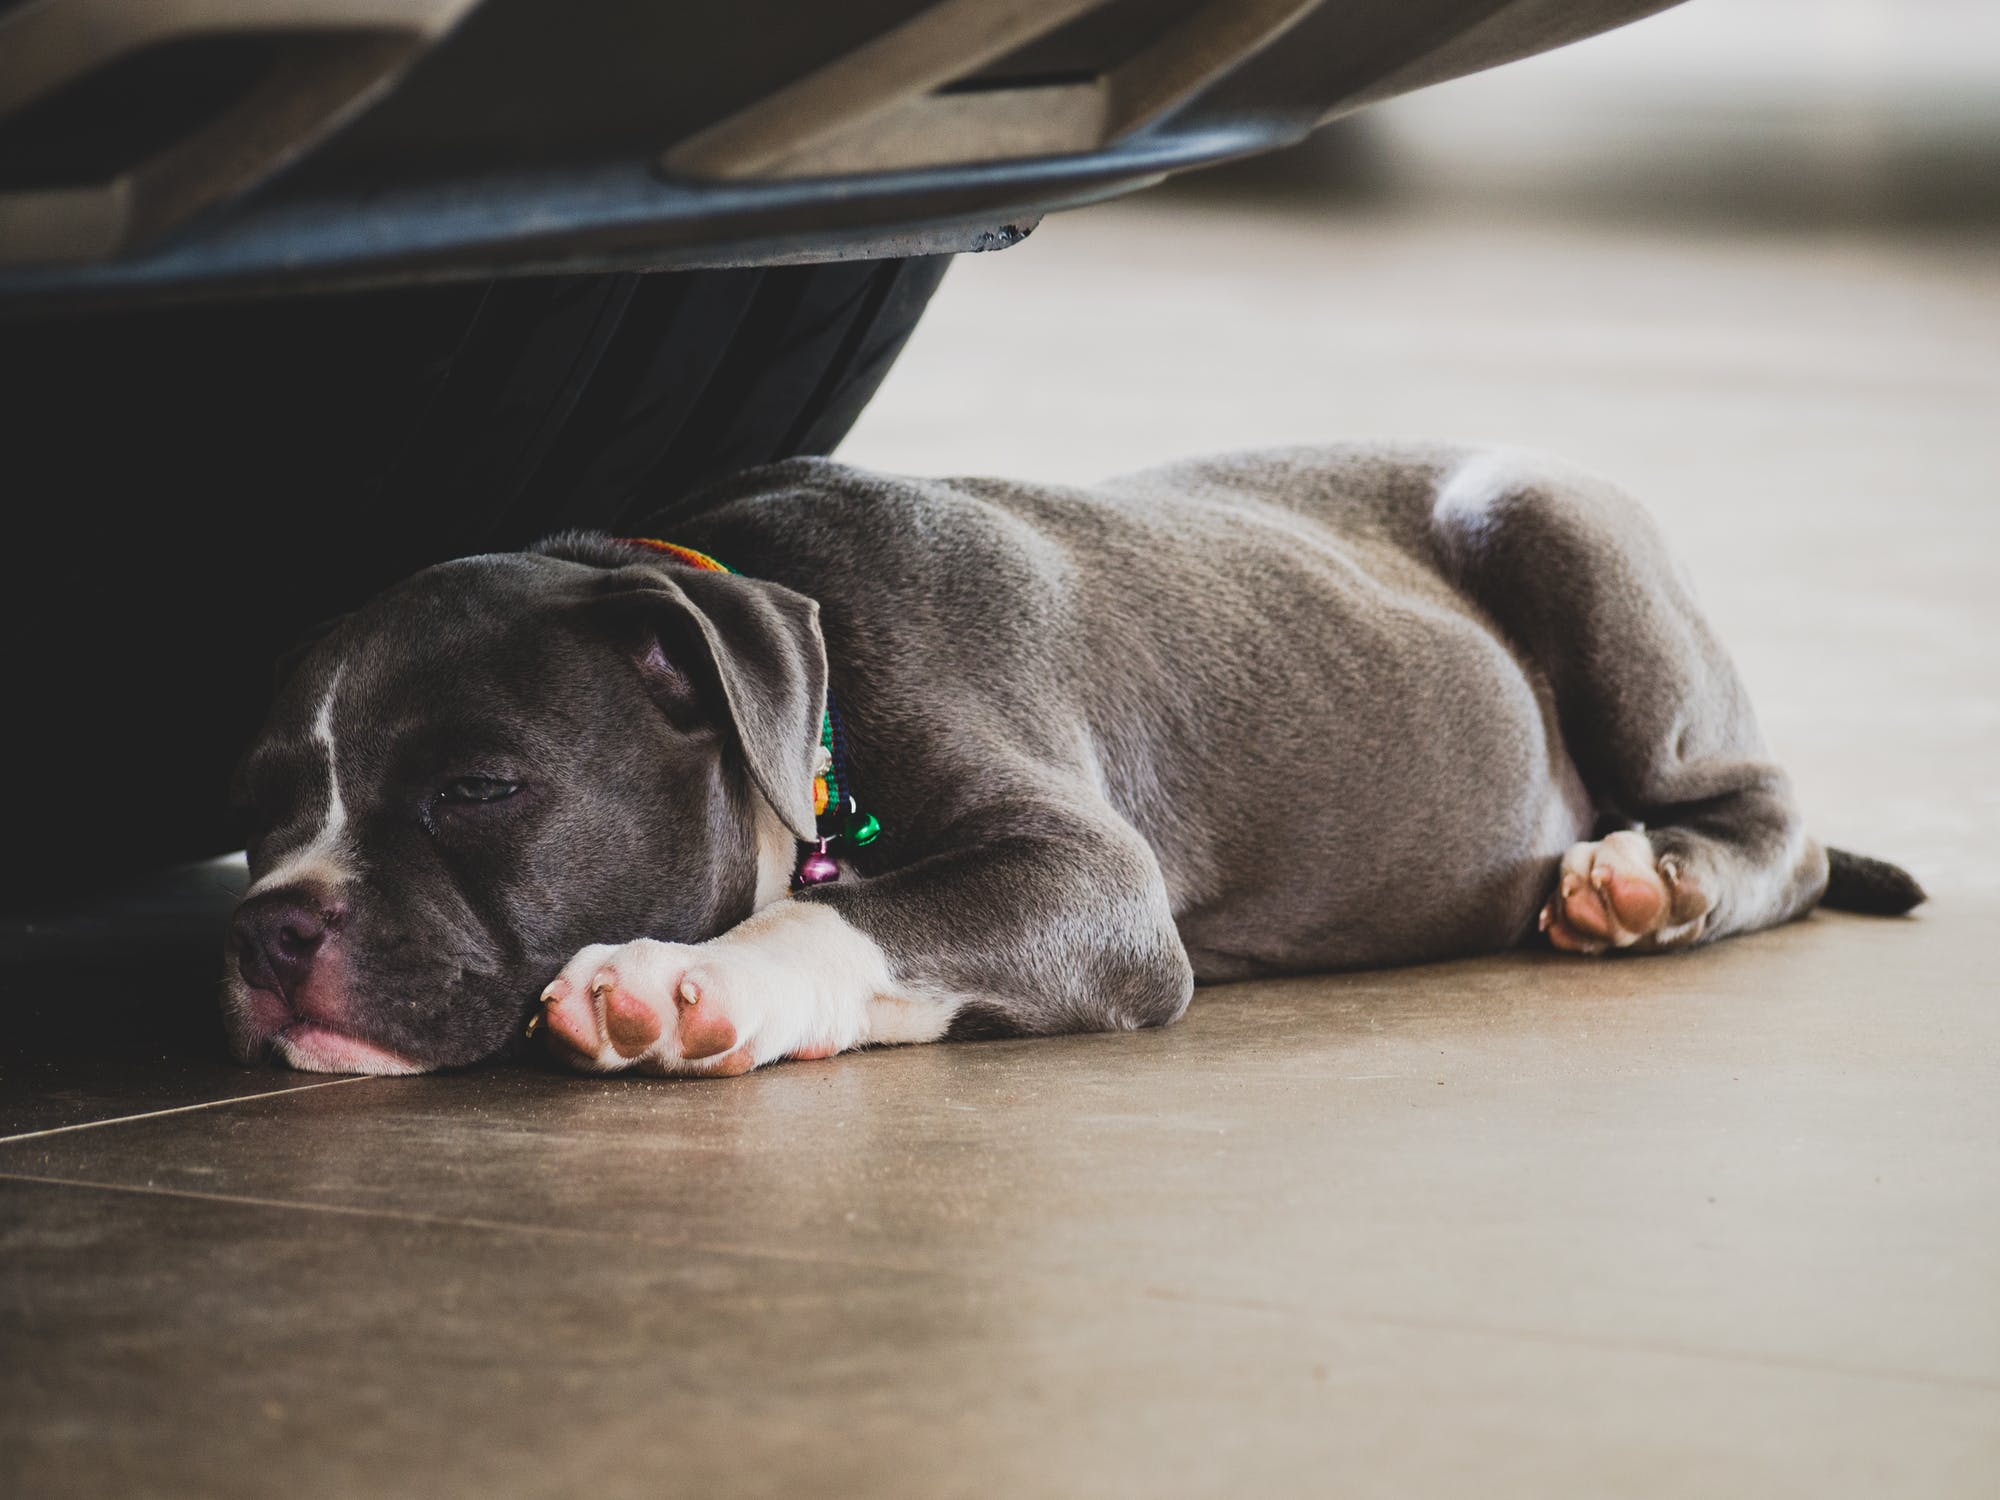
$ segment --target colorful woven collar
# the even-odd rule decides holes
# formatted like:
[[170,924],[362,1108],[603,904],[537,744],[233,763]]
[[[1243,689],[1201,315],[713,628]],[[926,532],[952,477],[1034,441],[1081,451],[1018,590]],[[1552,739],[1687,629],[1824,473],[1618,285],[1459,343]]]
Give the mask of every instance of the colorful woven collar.
[[[812,843],[801,843],[793,877],[794,888],[823,884],[838,878],[838,866],[828,847],[842,839],[859,848],[875,841],[881,831],[877,818],[862,811],[852,793],[845,738],[830,684],[821,720],[819,748],[815,758],[813,792],[817,839]],[[652,538],[622,538],[625,543],[650,549],[700,570],[733,574],[737,571],[700,551]]]

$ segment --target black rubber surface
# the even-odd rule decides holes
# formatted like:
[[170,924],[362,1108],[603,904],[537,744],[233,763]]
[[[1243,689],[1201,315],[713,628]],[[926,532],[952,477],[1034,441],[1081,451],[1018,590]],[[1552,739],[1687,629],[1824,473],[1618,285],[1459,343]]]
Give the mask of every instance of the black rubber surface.
[[36,881],[86,879],[228,848],[224,795],[230,767],[264,712],[274,661],[306,632],[416,568],[450,556],[521,546],[552,530],[579,525],[613,529],[722,473],[787,456],[831,451],[856,419],[910,334],[949,257],[776,268],[539,278],[0,324],[0,419],[8,500],[7,695],[15,741],[7,817],[9,850],[32,850]]

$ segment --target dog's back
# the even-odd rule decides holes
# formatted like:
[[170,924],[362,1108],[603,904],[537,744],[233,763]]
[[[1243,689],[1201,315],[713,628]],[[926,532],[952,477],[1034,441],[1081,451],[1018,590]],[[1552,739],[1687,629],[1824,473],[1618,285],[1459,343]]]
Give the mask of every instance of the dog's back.
[[812,459],[745,475],[674,535],[819,599],[835,689],[854,706],[856,740],[899,746],[870,792],[879,804],[927,788],[900,816],[949,819],[950,762],[972,754],[1045,782],[1052,762],[1086,776],[1145,837],[1161,860],[1179,927],[1202,977],[1381,963],[1503,946],[1531,927],[1546,866],[1591,823],[1543,689],[1477,608],[1437,566],[1428,512],[1459,451],[1436,447],[1279,450],[1155,469],[1087,490],[979,479],[899,480]]

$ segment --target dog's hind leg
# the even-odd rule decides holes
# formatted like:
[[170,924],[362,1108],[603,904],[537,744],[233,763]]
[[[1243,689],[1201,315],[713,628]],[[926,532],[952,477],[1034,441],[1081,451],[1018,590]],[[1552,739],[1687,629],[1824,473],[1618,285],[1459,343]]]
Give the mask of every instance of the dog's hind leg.
[[1441,485],[1431,521],[1441,564],[1551,685],[1566,745],[1611,832],[1570,848],[1554,872],[1540,924],[1556,947],[1582,953],[1671,949],[1778,924],[1810,910],[1827,887],[1827,854],[1806,832],[1788,780],[1765,747],[1745,689],[1652,520],[1636,503],[1606,484],[1515,455],[1489,454],[1465,460]]

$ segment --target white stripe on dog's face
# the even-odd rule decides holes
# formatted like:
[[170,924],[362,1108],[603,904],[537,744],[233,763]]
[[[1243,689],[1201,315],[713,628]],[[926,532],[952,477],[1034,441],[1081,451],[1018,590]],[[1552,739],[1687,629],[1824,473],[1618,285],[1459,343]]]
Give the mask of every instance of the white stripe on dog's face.
[[343,667],[336,669],[313,719],[312,738],[324,752],[328,787],[324,822],[305,845],[282,860],[248,889],[246,897],[304,881],[314,881],[336,891],[350,876],[346,838],[347,813],[340,788],[337,754],[333,731],[333,712]]

